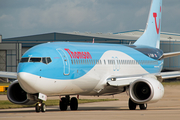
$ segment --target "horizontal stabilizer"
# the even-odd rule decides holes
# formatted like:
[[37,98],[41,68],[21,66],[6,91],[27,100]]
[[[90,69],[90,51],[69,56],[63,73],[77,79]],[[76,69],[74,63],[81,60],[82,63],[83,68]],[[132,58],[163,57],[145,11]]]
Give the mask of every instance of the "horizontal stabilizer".
[[179,52],[175,52],[165,53],[164,52],[161,58],[159,60],[166,58],[172,57],[180,55],[180,50]]

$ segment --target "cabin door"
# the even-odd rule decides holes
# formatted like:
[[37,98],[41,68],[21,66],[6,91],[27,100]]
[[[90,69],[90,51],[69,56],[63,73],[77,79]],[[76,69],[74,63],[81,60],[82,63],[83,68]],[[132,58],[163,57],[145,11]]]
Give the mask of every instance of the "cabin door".
[[61,48],[57,48],[59,49],[56,49],[60,55],[62,59],[63,63],[63,70],[64,68],[63,73],[65,75],[69,75],[70,73],[70,65],[69,60],[66,53],[65,54],[65,50],[64,52]]

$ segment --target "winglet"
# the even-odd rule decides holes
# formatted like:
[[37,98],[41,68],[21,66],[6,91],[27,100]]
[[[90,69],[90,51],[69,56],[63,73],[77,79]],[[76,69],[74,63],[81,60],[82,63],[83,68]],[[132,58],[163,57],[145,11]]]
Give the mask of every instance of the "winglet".
[[162,5],[162,0],[152,0],[151,7],[149,14],[149,15],[147,23],[146,28],[143,34],[134,44],[135,45],[145,45],[147,46],[159,48],[160,44],[160,39],[161,25],[161,21]]

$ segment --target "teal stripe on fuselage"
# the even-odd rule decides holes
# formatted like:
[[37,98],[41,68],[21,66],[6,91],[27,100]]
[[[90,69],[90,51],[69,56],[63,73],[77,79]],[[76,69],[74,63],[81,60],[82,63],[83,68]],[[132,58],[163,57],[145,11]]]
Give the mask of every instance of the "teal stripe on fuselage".
[[[72,65],[71,59],[75,60],[79,58],[71,58],[70,54],[66,51],[63,49],[68,49],[73,52],[89,52],[92,57],[93,60],[99,60],[105,52],[111,50],[120,51],[130,56],[135,60],[142,60],[157,61],[130,47],[124,46],[125,45],[95,43],[84,43],[64,42],[54,42],[52,43],[46,43],[35,46],[28,50],[22,57],[51,57],[52,61],[52,62],[48,64],[40,63],[32,63],[28,62],[24,63],[20,63],[18,67],[18,72],[26,72],[42,77],[53,79],[76,79],[83,76],[95,66],[95,64],[74,64]],[[64,69],[63,60],[60,56],[56,49],[62,49],[67,55],[70,65],[70,74],[68,75],[64,75]],[[141,65],[147,72],[151,73],[155,73],[160,72],[161,68],[157,67],[154,67],[154,65]],[[158,61],[158,65],[155,66],[157,66],[161,65],[163,61]],[[109,56],[109,59],[113,57]]]

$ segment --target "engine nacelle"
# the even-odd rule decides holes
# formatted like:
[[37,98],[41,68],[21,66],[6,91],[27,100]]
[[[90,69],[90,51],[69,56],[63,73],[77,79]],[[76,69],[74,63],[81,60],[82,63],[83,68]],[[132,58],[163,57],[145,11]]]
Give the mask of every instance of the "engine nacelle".
[[13,104],[27,105],[31,105],[37,102],[37,96],[35,95],[29,94],[22,89],[19,84],[18,80],[15,81],[11,84],[10,85],[8,88],[7,92],[7,96],[10,102],[15,103]]
[[142,79],[138,79],[134,81],[134,82],[130,84],[130,90],[129,88],[130,96],[131,100],[138,104],[151,103],[159,101],[163,96],[164,94],[164,88],[162,84],[157,80],[152,78],[140,78]]

